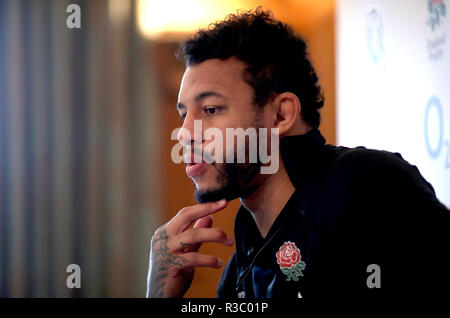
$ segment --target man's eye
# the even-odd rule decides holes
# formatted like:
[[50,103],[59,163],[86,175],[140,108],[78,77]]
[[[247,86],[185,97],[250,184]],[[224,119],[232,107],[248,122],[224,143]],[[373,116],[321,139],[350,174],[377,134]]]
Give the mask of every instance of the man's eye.
[[209,114],[215,114],[217,112],[217,108],[213,107],[207,107],[209,108],[205,108],[205,112],[207,112]]

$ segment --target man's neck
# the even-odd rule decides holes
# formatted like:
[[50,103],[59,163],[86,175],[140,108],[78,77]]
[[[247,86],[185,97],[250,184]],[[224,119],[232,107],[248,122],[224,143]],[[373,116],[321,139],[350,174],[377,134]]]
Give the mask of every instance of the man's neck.
[[263,238],[265,238],[275,220],[296,189],[293,185],[290,180],[282,160],[280,160],[279,170],[274,174],[269,176],[261,186],[246,198],[241,198],[241,203],[250,211]]

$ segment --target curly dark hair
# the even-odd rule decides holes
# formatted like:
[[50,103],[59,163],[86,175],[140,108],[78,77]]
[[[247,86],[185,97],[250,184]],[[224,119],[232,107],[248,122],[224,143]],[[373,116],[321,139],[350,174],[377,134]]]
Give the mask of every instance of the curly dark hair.
[[252,12],[251,10],[235,14],[230,14],[222,21],[210,24],[207,29],[200,30],[182,43],[176,52],[176,56],[185,63],[187,67],[199,64],[206,60],[216,58],[224,60],[234,56],[248,65],[243,75],[243,80],[253,87],[254,93],[253,103],[262,107],[275,95],[284,92],[293,92],[299,99],[302,106],[301,115],[306,123],[315,128],[319,128],[321,116],[319,110],[324,105],[324,99],[318,78],[310,60],[305,41],[286,24],[274,19],[271,11],[265,11],[258,7]]

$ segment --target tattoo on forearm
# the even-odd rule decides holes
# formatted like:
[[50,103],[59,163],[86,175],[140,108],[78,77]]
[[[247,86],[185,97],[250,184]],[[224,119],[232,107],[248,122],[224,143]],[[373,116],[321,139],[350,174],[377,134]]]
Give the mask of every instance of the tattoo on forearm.
[[167,233],[166,229],[161,229],[155,236],[152,241],[151,260],[151,266],[150,273],[151,277],[149,285],[149,297],[154,298],[159,298],[163,297],[164,290],[165,284],[165,280],[168,275],[168,268],[175,266],[181,266],[188,262],[185,258],[181,256],[175,256],[168,253],[169,249],[167,245],[169,237]]

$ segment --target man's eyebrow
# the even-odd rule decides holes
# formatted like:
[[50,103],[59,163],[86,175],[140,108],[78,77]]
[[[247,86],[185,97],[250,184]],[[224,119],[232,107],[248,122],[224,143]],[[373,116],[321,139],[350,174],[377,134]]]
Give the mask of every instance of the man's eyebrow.
[[198,94],[194,99],[197,103],[198,102],[205,98],[213,96],[214,97],[226,98],[224,96],[219,93],[215,91],[206,91]]
[[[218,97],[226,99],[226,97],[215,91],[204,91],[195,96],[194,100],[195,102],[199,102],[204,99],[208,97]],[[183,103],[178,102],[177,105],[177,109],[179,110],[187,108]]]

